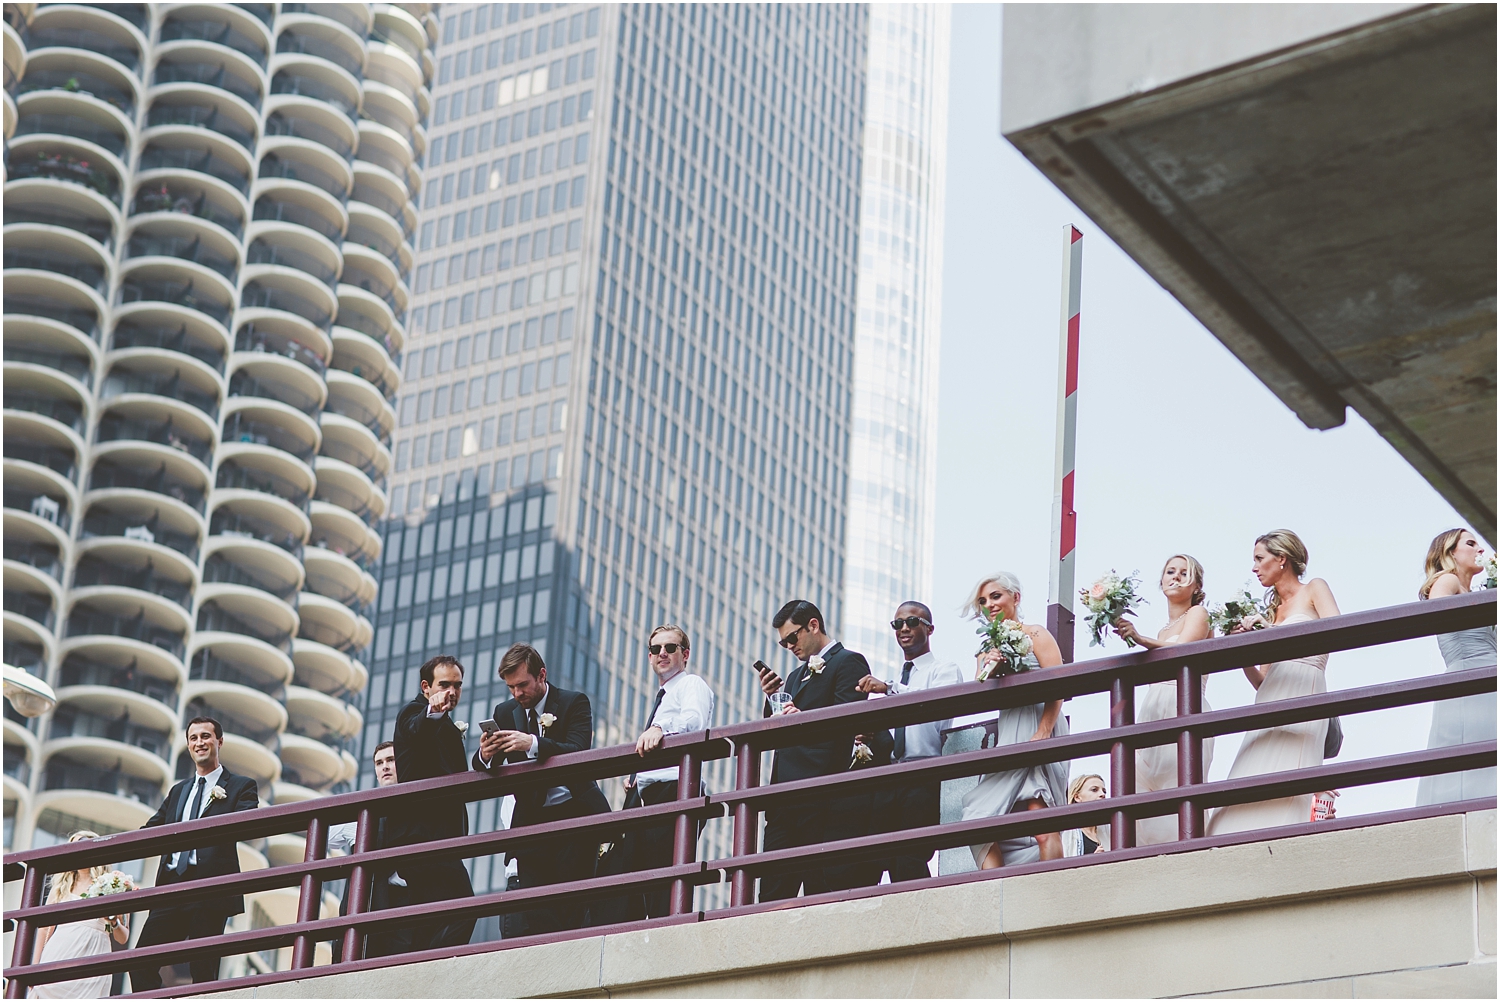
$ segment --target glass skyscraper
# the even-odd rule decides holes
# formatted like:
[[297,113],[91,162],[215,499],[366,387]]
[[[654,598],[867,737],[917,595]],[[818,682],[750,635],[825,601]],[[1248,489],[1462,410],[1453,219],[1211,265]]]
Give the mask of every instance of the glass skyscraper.
[[903,600],[931,602],[943,226],[946,153],[950,11],[946,4],[878,4],[870,6],[868,70],[864,125],[858,298],[844,601],[844,638],[877,665],[897,655],[888,621]]
[[[819,602],[836,637],[846,621],[843,591],[849,478],[868,9],[859,5],[443,5],[413,294],[390,482],[393,518],[386,520],[359,785],[370,786],[368,751],[389,735],[397,710],[417,693],[416,667],[435,652],[456,652],[469,668],[460,716],[477,721],[507,696],[494,665],[509,643],[524,639],[543,649],[553,681],[591,694],[598,746],[632,740],[643,726],[655,687],[643,650],[651,625],[675,621],[692,636],[692,665],[717,691],[719,724],[760,713],[753,659],[789,669],[768,628],[771,613],[792,596]],[[474,864],[476,889],[503,886],[489,859]],[[474,825],[493,829],[495,804],[476,806]],[[715,789],[729,784],[724,762],[705,776]]]

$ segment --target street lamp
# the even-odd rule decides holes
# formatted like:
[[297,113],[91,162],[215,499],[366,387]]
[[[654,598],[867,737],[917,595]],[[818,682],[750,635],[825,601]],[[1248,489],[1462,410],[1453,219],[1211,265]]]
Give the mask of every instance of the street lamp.
[[21,668],[7,664],[3,665],[3,695],[22,716],[30,718],[38,717],[52,710],[56,703],[56,697],[50,685]]

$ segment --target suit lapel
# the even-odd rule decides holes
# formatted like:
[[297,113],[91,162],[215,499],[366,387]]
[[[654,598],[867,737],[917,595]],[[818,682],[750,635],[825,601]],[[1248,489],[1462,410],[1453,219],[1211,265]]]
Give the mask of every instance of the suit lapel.
[[795,689],[787,689],[795,698],[805,688],[810,690],[831,685],[833,661],[843,649],[841,643],[835,643],[823,656],[825,664],[822,672],[814,673],[806,665],[800,666],[795,676],[799,680]]

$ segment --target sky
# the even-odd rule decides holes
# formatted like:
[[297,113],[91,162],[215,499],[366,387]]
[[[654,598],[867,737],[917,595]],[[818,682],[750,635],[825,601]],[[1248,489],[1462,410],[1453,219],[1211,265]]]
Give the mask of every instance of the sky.
[[[1048,583],[1061,273],[1065,226],[1075,223],[1084,234],[1076,496],[1078,585],[1109,571],[1141,571],[1151,601],[1138,622],[1152,635],[1165,623],[1165,602],[1155,587],[1161,566],[1172,553],[1189,552],[1204,564],[1210,602],[1224,599],[1249,581],[1253,538],[1274,527],[1296,530],[1311,552],[1308,576],[1325,578],[1344,612],[1414,601],[1428,544],[1439,531],[1463,524],[1452,508],[1351,409],[1345,426],[1324,433],[1308,429],[1194,318],[1025,160],[999,133],[1000,7],[956,4],[953,11],[934,569],[935,652],[967,666],[977,646],[973,626],[957,612],[970,588],[985,574],[1008,569],[1023,581],[1023,618],[1044,623]],[[1329,688],[1347,688],[1442,671],[1435,640],[1425,639],[1331,656]],[[1425,748],[1431,711],[1422,705],[1345,718],[1343,760]],[[1342,792],[1340,815],[1412,806],[1417,781],[1412,780]],[[1214,709],[1249,704],[1255,693],[1241,672],[1213,675],[1207,700]],[[1107,725],[1107,700],[1101,695],[1071,701],[1064,707],[1075,732]],[[1239,742],[1231,735],[1219,742],[1208,778],[1226,777]],[[1092,649],[1079,626],[1079,659],[1123,653],[1120,640]],[[1106,759],[1075,762],[1074,773],[1108,771]]]

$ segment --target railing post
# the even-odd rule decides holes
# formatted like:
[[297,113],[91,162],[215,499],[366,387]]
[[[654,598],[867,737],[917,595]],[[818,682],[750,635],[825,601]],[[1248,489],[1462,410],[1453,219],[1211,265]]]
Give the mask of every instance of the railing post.
[[[1178,733],[1177,748],[1178,787],[1184,790],[1203,783],[1203,738],[1196,733],[1185,729]],[[1202,674],[1190,665],[1184,665],[1179,670],[1177,685],[1177,713],[1180,719],[1202,713]],[[1201,837],[1204,831],[1204,815],[1202,807],[1196,800],[1188,799],[1180,802],[1178,808],[1178,839],[1185,840]]]
[[[23,920],[17,923],[14,940],[12,966],[22,966],[30,964],[35,946],[37,928],[34,922]],[[21,904],[23,908],[34,908],[42,904],[44,874],[33,865],[28,865],[24,878]],[[23,998],[27,996],[28,987],[12,976],[8,981],[5,994],[7,998]]]
[[[370,866],[361,864],[353,867],[346,887],[345,898],[348,904],[348,915],[368,913],[371,894],[372,875]],[[366,808],[360,811],[354,850],[355,854],[369,853],[375,849],[377,820],[373,810]],[[340,960],[345,963],[362,960],[365,944],[365,934],[358,926],[352,926],[345,930]]]
[[[758,824],[759,814],[750,803],[742,801],[735,804],[733,820],[732,855],[745,856],[755,853],[758,841]],[[741,742],[736,748],[735,791],[744,791],[758,787],[760,778],[760,751],[748,742]],[[731,906],[741,906],[753,903],[754,893],[754,878],[747,870],[737,869],[731,875]]]
[[[685,812],[675,816],[673,865],[678,866],[695,861],[696,856],[697,834],[696,819]],[[679,767],[677,798],[679,802],[698,797],[701,783],[701,762],[697,754],[688,751],[682,755]],[[673,880],[670,893],[669,915],[683,914],[692,910],[694,885],[685,879]]]
[[[1135,794],[1135,749],[1120,740],[1112,744],[1110,756],[1112,796],[1119,798]],[[1134,687],[1124,676],[1116,676],[1111,683],[1111,727],[1118,728],[1135,724]],[[1112,813],[1110,825],[1111,848],[1116,851],[1134,847],[1136,841],[1134,821],[1122,811]]]
[[[297,923],[313,922],[321,916],[322,880],[313,874],[305,874],[301,880]],[[315,817],[309,822],[306,839],[305,861],[312,862],[326,858],[328,826],[324,818]],[[296,937],[293,948],[291,965],[293,970],[314,967],[316,943],[311,935],[303,934]]]

